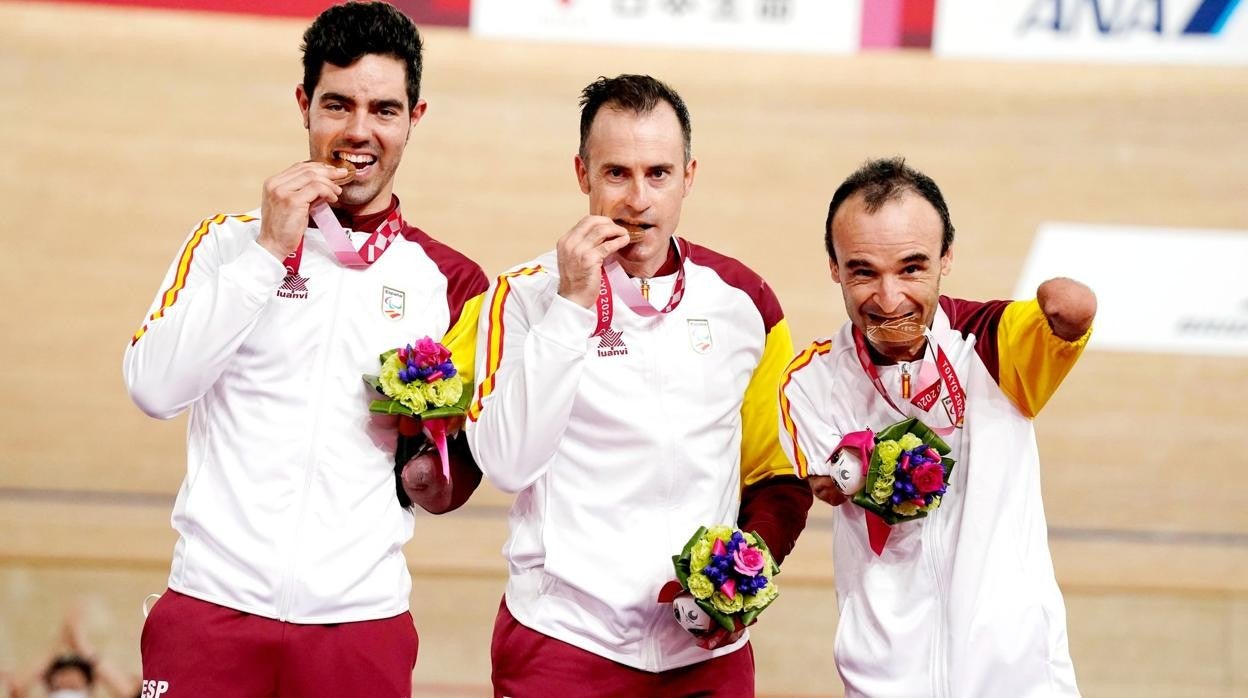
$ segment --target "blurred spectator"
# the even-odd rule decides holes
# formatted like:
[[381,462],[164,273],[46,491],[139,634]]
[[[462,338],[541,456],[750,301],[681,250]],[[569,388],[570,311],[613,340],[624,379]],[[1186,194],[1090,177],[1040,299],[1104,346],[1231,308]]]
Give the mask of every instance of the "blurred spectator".
[[[60,641],[24,676],[19,675],[9,678],[10,683],[6,684],[6,677],[0,673],[0,696],[23,698],[45,695],[49,698],[138,698],[142,682],[139,677],[123,670],[98,654],[86,633],[82,618],[82,609],[76,606],[67,613],[62,627]],[[34,688],[40,682],[44,690],[40,692]]]

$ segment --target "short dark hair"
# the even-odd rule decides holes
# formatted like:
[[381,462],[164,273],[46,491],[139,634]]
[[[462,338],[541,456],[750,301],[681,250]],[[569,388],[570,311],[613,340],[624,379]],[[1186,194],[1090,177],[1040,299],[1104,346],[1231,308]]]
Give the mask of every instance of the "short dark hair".
[[684,101],[675,90],[663,82],[647,75],[622,74],[613,78],[600,77],[582,90],[579,103],[581,108],[579,153],[582,160],[588,160],[587,143],[594,118],[604,105],[638,114],[646,114],[652,111],[660,101],[667,102],[674,110],[682,130],[685,163],[691,159],[691,122],[689,112]]
[[76,670],[82,672],[88,685],[92,685],[94,681],[94,665],[83,657],[79,655],[70,653],[57,656],[49,665],[43,675],[45,685],[50,687],[53,677],[60,672],[66,670]]
[[402,12],[386,2],[353,1],[330,7],[321,13],[305,31],[301,48],[304,73],[303,87],[310,100],[318,83],[325,63],[346,68],[368,54],[389,55],[405,64],[408,109],[413,109],[419,100],[422,65],[422,41],[416,25]]
[[947,205],[939,188],[930,177],[906,165],[903,157],[868,160],[836,189],[830,204],[825,225],[825,245],[830,258],[836,261],[832,235],[832,227],[834,216],[842,204],[856,193],[862,192],[868,213],[875,213],[887,202],[899,199],[905,192],[912,192],[921,196],[933,206],[939,215],[942,223],[942,237],[941,256],[947,253],[954,240],[954,231]]

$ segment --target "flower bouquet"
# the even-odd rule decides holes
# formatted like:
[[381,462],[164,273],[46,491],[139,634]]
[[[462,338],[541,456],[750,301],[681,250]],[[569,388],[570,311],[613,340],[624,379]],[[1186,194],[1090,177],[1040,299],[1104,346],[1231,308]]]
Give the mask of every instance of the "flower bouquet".
[[[411,418],[420,417],[422,427],[438,450],[444,476],[449,482],[450,472],[446,441],[448,431],[455,432],[452,424],[465,414],[472,397],[472,389],[465,389],[464,382],[451,360],[451,351],[428,336],[411,345],[390,350],[380,355],[380,375],[364,375],[363,379],[386,399],[374,399],[369,406],[370,412]],[[407,433],[412,421],[400,421],[400,433],[406,436],[415,436],[417,432]],[[396,461],[406,462],[406,458],[400,459],[396,453]]]
[[871,546],[878,556],[882,554],[892,525],[924,517],[939,506],[946,491],[955,461],[947,456],[951,449],[937,434],[915,417],[894,424],[874,434],[868,431],[847,435],[833,453],[833,478],[854,503],[867,510],[867,524]]
[[[727,631],[734,632],[752,624],[760,613],[777,598],[779,591],[774,579],[779,569],[764,541],[756,534],[725,526],[699,528],[673,561],[679,586],[669,582],[668,593],[660,595],[660,601],[672,601],[680,591],[688,591],[697,607]],[[681,608],[676,606],[677,620],[694,634],[710,629],[710,622],[698,623],[695,613],[681,613]]]

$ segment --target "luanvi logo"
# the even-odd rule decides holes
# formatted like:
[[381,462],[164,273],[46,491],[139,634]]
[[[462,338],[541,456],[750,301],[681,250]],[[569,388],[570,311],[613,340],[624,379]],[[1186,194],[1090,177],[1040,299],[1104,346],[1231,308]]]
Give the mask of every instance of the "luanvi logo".
[[277,291],[277,296],[281,298],[306,299],[308,297],[307,278],[294,273],[286,276],[283,283]]
[[624,355],[628,354],[628,349],[623,340],[622,331],[617,331],[612,328],[607,328],[600,335],[600,341],[597,350],[600,357]]

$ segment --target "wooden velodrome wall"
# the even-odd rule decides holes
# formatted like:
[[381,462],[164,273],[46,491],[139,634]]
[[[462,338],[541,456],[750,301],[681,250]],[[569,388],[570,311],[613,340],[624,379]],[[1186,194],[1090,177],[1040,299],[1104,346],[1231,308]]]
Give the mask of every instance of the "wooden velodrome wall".
[[[746,261],[774,284],[800,346],[844,322],[839,293],[828,278],[819,236],[827,201],[838,182],[867,156],[903,154],[945,188],[959,233],[949,294],[998,298],[1010,294],[1037,224],[1049,220],[1224,228],[1248,228],[1248,73],[1244,69],[995,64],[938,61],[920,52],[840,57],[717,53],[479,41],[458,30],[429,29],[425,86],[430,111],[413,135],[397,184],[408,218],[497,271],[547,249],[586,209],[573,177],[578,89],[600,74],[648,71],[680,88],[692,109],[699,173],[682,222],[683,233]],[[120,356],[186,231],[205,216],[253,208],[263,179],[307,154],[294,99],[301,21],[0,1],[0,192],[5,230],[0,272],[4,341],[0,345],[0,669],[24,668],[51,644],[58,620],[72,598],[85,599],[90,627],[103,653],[136,668],[141,598],[163,587],[173,540],[168,510],[183,473],[183,421],[150,421],[129,403],[120,380]],[[1082,687],[1088,696],[1248,696],[1248,453],[1244,447],[1248,361],[1228,358],[1089,352],[1038,422],[1052,549],[1068,605],[1071,645]],[[418,696],[486,695],[489,628],[502,590],[506,496],[485,486],[465,510],[444,518],[421,517],[409,554],[416,582],[412,606],[424,641],[415,678]],[[761,695],[840,695],[830,655],[836,621],[827,511],[818,508],[783,577],[786,598],[769,612],[755,633]],[[1182,295],[1185,280],[1203,270],[1159,265],[1139,270]]]

